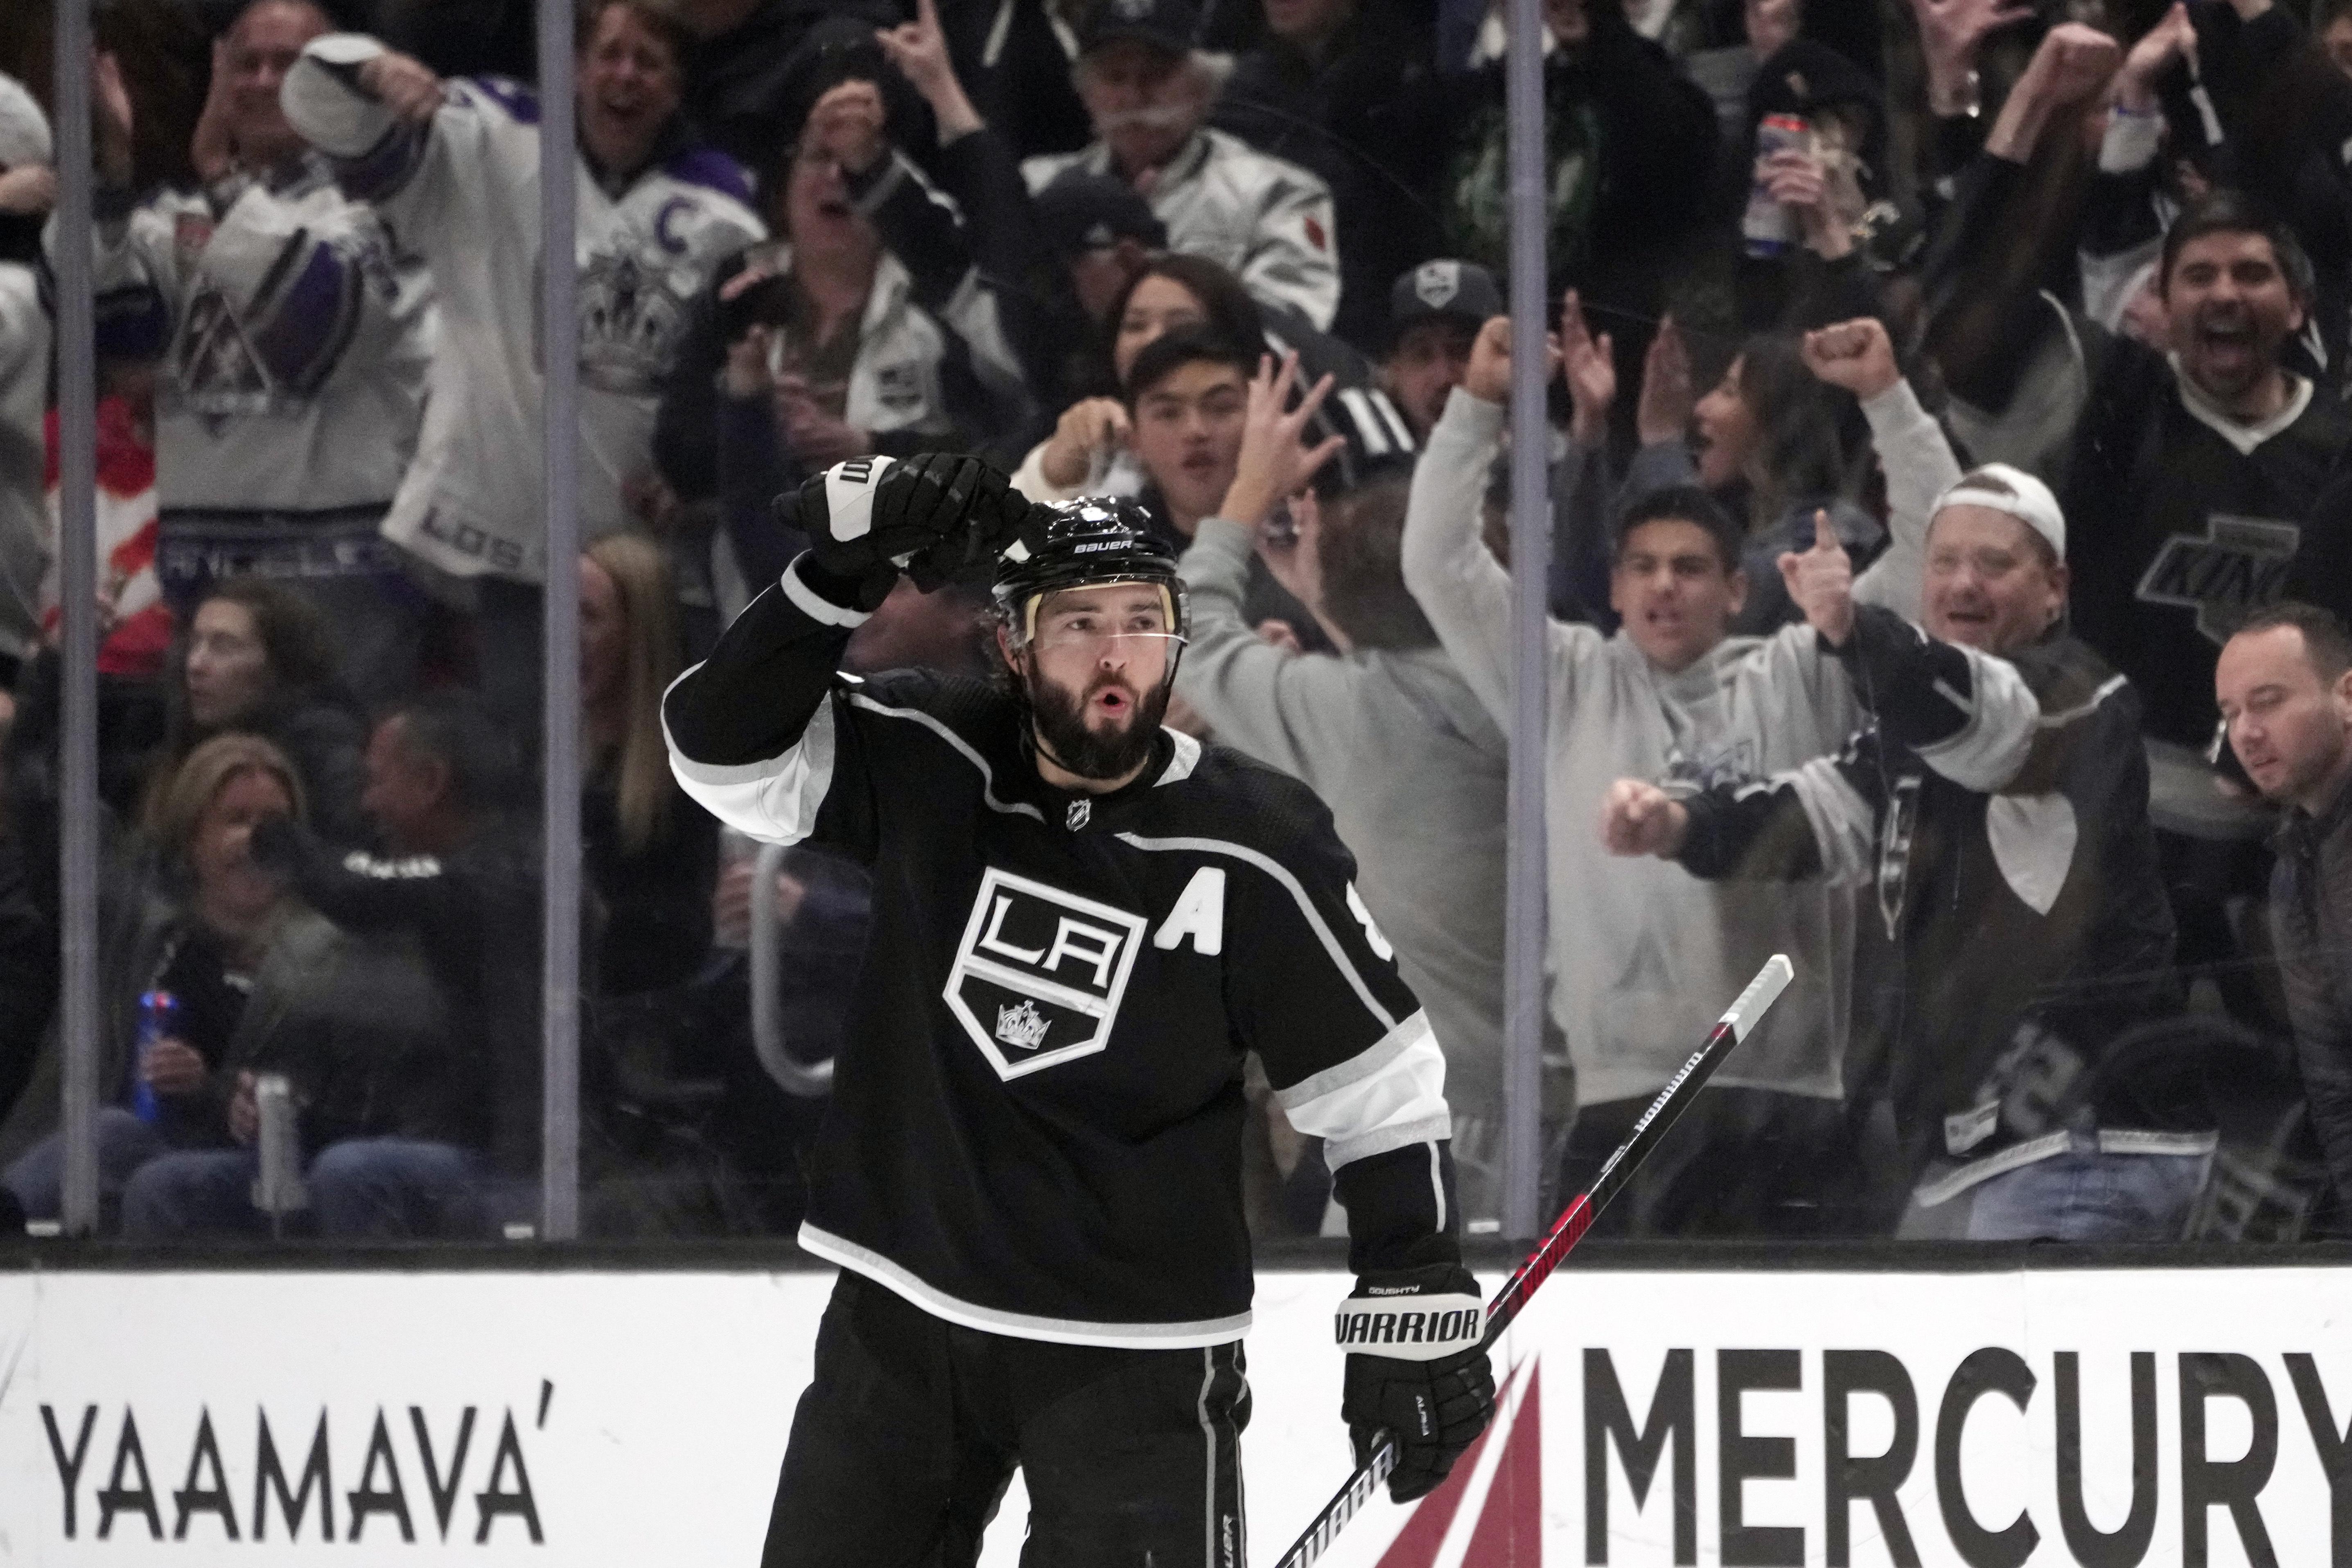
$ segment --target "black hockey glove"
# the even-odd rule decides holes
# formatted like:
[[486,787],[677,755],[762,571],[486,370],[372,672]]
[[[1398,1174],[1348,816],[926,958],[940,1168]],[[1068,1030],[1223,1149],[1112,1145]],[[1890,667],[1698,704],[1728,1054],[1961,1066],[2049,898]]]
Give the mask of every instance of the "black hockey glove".
[[922,454],[902,461],[878,456],[850,459],[810,479],[775,503],[780,521],[808,535],[820,590],[845,605],[869,611],[882,604],[903,568],[924,591],[992,568],[999,544],[1012,537],[1028,513],[1028,503],[981,458],[953,454]]
[[1397,1444],[1398,1461],[1389,1479],[1390,1496],[1398,1502],[1411,1501],[1433,1490],[1485,1428],[1494,1411],[1495,1390],[1487,1356],[1479,1345],[1486,1320],[1475,1280],[1459,1266],[1439,1265],[1419,1269],[1362,1275],[1338,1317],[1339,1340],[1347,1355],[1342,1410],[1359,1465],[1368,1461],[1383,1430]]

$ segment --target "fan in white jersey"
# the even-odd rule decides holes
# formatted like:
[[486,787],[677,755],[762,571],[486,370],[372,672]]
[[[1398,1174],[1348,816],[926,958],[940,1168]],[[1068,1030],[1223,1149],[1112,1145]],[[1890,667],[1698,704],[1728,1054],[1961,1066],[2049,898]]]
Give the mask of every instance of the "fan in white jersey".
[[[545,575],[539,427],[543,385],[536,342],[541,243],[539,103],[531,89],[500,78],[444,81],[419,62],[362,35],[315,38],[288,77],[284,96],[289,120],[334,163],[346,193],[373,202],[404,246],[422,254],[430,267],[441,310],[440,344],[419,452],[384,525],[386,535],[446,573],[537,584]],[[685,34],[668,12],[645,0],[600,0],[580,13],[577,107],[581,523],[590,539],[622,528],[627,517],[623,487],[649,469],[658,384],[670,365],[690,308],[720,260],[764,236],[741,168],[692,139],[678,112]]]
[[384,697],[414,679],[423,606],[377,531],[412,458],[424,406],[430,331],[430,283],[422,267],[398,258],[374,211],[338,189],[329,166],[289,125],[278,102],[281,81],[308,42],[329,30],[328,16],[308,0],[252,0],[218,41],[207,96],[187,148],[199,184],[134,198],[133,136],[143,125],[112,58],[96,59],[92,84],[100,170],[93,249],[101,356],[159,361],[155,405],[158,581],[177,615],[186,616],[214,581],[258,574],[293,586],[344,630],[345,674],[364,698]]

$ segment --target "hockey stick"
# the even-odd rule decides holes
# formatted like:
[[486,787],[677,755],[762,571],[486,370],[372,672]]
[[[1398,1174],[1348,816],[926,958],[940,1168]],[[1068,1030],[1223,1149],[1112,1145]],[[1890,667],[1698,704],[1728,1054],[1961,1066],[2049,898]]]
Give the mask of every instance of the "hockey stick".
[[[1502,1286],[1488,1305],[1480,1349],[1489,1350],[1538,1288],[1590,1229],[1599,1213],[1622,1190],[1640,1165],[1656,1148],[1729,1051],[1750,1032],[1793,977],[1793,967],[1785,954],[1772,957],[1722,1016],[1705,1041],[1659,1092],[1636,1122],[1627,1141],[1610,1155],[1588,1192],[1572,1200],[1534,1252]],[[1398,1454],[1393,1441],[1382,1440],[1278,1562],[1277,1568],[1309,1568],[1394,1469]]]

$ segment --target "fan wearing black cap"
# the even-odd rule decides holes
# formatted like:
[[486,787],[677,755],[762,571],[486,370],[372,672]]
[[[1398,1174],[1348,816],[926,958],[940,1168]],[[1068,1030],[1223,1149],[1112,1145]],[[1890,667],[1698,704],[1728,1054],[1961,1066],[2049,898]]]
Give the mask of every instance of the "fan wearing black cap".
[[1386,393],[1409,423],[1417,440],[1424,440],[1442,413],[1449,392],[1463,380],[1476,336],[1486,321],[1507,312],[1498,286],[1489,270],[1472,262],[1438,258],[1424,263],[1396,279],[1391,290],[1386,344],[1378,370]]
[[[1443,1053],[1353,886],[1354,867],[1321,803],[1297,781],[1160,726],[1187,625],[1173,555],[1124,501],[1031,505],[977,458],[938,455],[845,463],[808,481],[785,505],[813,543],[664,699],[673,769],[688,794],[730,825],[764,841],[821,844],[874,868],[874,921],[813,1168],[802,1246],[842,1268],[781,1470],[764,1565],[969,1563],[1013,1468],[1026,1474],[1031,1561],[1194,1565],[1243,1561],[1238,1437],[1251,1409],[1241,1349],[1253,1289],[1240,1174],[1244,1054],[1256,1051],[1293,1125],[1326,1141],[1360,1284],[1340,1312],[1351,1345],[1342,1411],[1360,1455],[1386,1429],[1403,1450],[1391,1490],[1404,1500],[1433,1489],[1492,1413],[1475,1282],[1460,1265]],[[837,673],[845,644],[904,572],[919,587],[989,575],[1003,672],[993,684],[903,671],[860,682]]]
[[1076,153],[1030,157],[1022,167],[1033,192],[1043,190],[1069,168],[1116,177],[1141,195],[1166,226],[1171,249],[1208,257],[1234,271],[1261,302],[1297,310],[1318,331],[1331,327],[1340,291],[1334,210],[1329,190],[1318,175],[1204,124],[1213,94],[1211,75],[1195,52],[1201,16],[1195,0],[1094,0],[1080,25],[1074,79],[1095,126],[1097,141]]

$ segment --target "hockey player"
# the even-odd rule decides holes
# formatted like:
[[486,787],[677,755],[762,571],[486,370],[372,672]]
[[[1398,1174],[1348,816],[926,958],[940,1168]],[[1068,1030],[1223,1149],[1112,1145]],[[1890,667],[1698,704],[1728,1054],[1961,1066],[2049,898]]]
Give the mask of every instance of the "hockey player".
[[[1244,1561],[1236,1439],[1250,1413],[1241,1348],[1253,1290],[1239,1173],[1243,1053],[1256,1050],[1294,1126],[1321,1137],[1349,1219],[1358,1288],[1340,1317],[1350,1354],[1342,1411],[1360,1458],[1382,1428],[1400,1439],[1399,1500],[1430,1490],[1484,1426],[1493,1404],[1473,1280],[1460,1265],[1442,1053],[1360,898],[1327,809],[1299,784],[1160,727],[1186,622],[1172,554],[1125,502],[1026,503],[978,458],[936,456],[845,462],[801,488],[794,521],[814,542],[665,699],[673,766],[686,791],[731,826],[769,842],[817,842],[875,868],[874,929],[815,1160],[803,1246],[843,1268],[782,1470],[763,1561],[768,1564],[968,1563],[1013,1467],[1024,1468],[1031,1504],[1028,1563],[1236,1564]],[[844,646],[905,570],[919,588],[985,570],[1002,552],[993,582],[1004,678],[994,687],[908,671],[861,682],[836,673]]]

